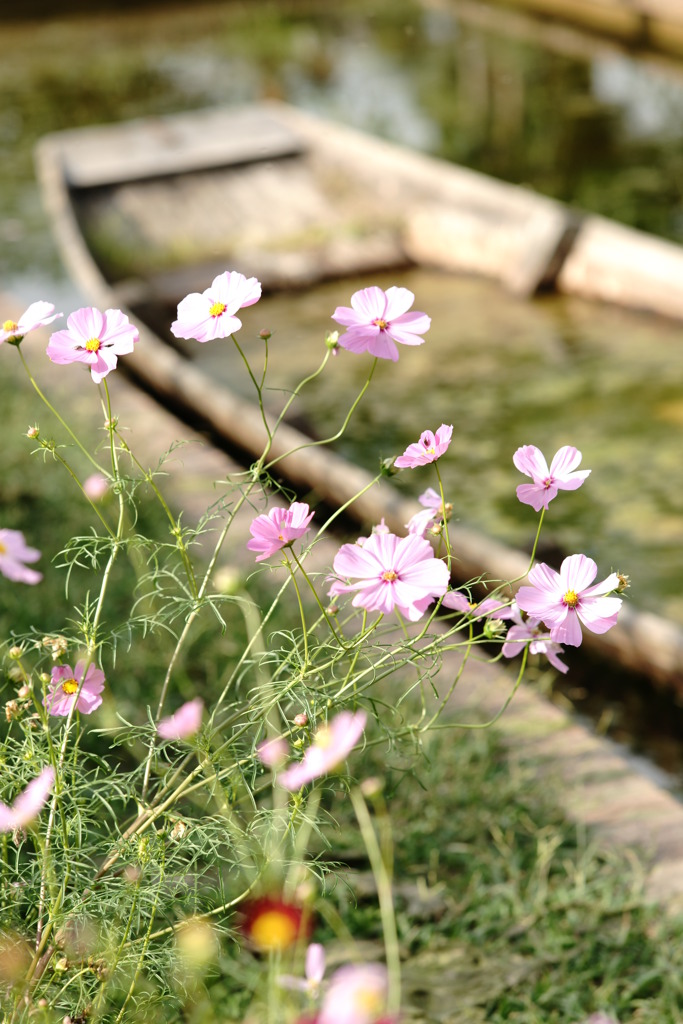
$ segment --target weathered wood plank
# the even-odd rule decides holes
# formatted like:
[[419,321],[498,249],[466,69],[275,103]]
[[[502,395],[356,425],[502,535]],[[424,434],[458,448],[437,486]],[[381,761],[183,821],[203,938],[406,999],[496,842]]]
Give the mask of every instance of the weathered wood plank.
[[268,160],[301,153],[302,142],[276,118],[263,111],[253,113],[241,108],[217,108],[166,117],[142,118],[115,125],[95,126],[63,133],[65,170],[69,183],[76,187],[92,187],[119,182],[190,172],[205,168]]

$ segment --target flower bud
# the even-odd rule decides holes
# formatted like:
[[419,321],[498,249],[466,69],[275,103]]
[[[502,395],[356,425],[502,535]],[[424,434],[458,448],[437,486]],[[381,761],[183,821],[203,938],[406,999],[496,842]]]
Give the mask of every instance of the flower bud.
[[400,469],[395,466],[395,460],[396,456],[392,456],[382,460],[380,464],[380,476],[390,477],[400,472]]
[[331,351],[333,355],[337,355],[340,346],[338,341],[339,335],[339,331],[329,331],[325,337],[325,346]]
[[296,714],[292,722],[299,727],[305,727],[308,723],[308,715],[304,712]]
[[26,432],[26,436],[31,439],[35,439],[38,438],[40,433],[39,426],[36,424],[29,427]]
[[8,653],[10,658],[17,659],[21,657],[23,653],[23,649],[20,645],[15,645],[10,648]]
[[272,332],[267,329],[261,329],[259,333],[258,337],[264,341],[268,341],[272,336]]

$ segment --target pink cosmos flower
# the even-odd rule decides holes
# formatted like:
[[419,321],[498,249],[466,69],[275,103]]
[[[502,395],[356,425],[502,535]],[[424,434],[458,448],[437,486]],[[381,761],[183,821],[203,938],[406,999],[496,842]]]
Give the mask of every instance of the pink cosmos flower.
[[613,572],[601,583],[591,586],[597,572],[596,562],[582,554],[575,554],[563,559],[559,574],[543,562],[533,567],[528,576],[531,586],[524,586],[519,589],[516,599],[518,606],[532,617],[542,621],[550,630],[550,637],[553,642],[579,646],[582,641],[581,623],[592,632],[600,634],[615,626],[622,599],[609,595],[619,587],[619,576]]
[[108,479],[101,473],[94,473],[87,477],[83,482],[83,492],[90,501],[95,502],[101,501],[108,493],[110,489],[110,484]]
[[40,572],[28,568],[24,563],[36,562],[41,556],[41,552],[36,549],[27,546],[22,532],[10,529],[0,529],[0,573],[12,581],[34,585],[41,581],[43,577]]
[[199,729],[201,725],[204,704],[201,698],[195,698],[183,704],[174,714],[158,721],[157,729],[158,735],[165,740],[183,740],[195,734]]
[[93,381],[99,384],[106,375],[117,366],[118,356],[131,353],[139,339],[139,333],[123,312],[117,309],[108,309],[104,313],[93,307],[85,307],[71,314],[67,320],[67,329],[51,334],[47,349],[48,356],[55,363],[64,365],[74,362],[83,362],[90,367]]
[[247,549],[260,552],[256,558],[256,562],[263,561],[307,532],[314,513],[309,511],[309,506],[305,503],[294,502],[288,509],[280,507],[271,508],[267,514],[260,515],[251,522],[250,529],[253,538],[247,542]]
[[517,606],[514,602],[511,608],[511,617],[515,624],[508,631],[505,642],[502,647],[502,653],[505,658],[512,658],[521,653],[524,647],[528,644],[530,653],[544,655],[555,669],[564,674],[568,671],[568,667],[558,656],[564,652],[561,645],[552,641],[547,631],[542,629],[539,619],[531,618],[523,619]]
[[356,744],[363,732],[367,717],[363,710],[354,713],[348,712],[341,712],[327,725],[318,730],[311,745],[307,748],[301,761],[291,766],[279,775],[278,780],[282,786],[291,791],[297,790],[309,782],[335,769],[347,756]]
[[519,471],[532,478],[533,483],[518,485],[516,493],[520,502],[529,504],[538,512],[542,508],[548,509],[549,502],[556,496],[559,490],[573,490],[579,488],[591,470],[576,471],[576,467],[581,463],[582,453],[572,446],[561,447],[553,458],[549,469],[543,454],[534,445],[526,445],[519,448],[513,456],[513,463]]
[[316,943],[311,943],[307,948],[305,962],[305,977],[301,978],[289,975],[278,976],[278,984],[286,988],[297,990],[307,993],[312,998],[317,998],[324,975],[326,963],[326,955],[323,945]]
[[451,442],[453,426],[442,424],[434,435],[429,429],[422,433],[418,442],[409,445],[404,454],[395,459],[394,465],[399,468],[414,468],[428,464],[437,460],[448,448]]
[[460,591],[449,591],[445,595],[442,602],[442,606],[462,612],[470,616],[475,620],[488,617],[494,619],[506,620],[512,617],[511,605],[504,598],[488,597],[479,602],[471,602],[466,594]]
[[415,534],[401,538],[392,534],[375,533],[366,539],[362,547],[355,544],[344,544],[335,557],[333,567],[336,576],[344,580],[356,578],[356,582],[337,583],[333,585],[335,595],[347,592],[356,592],[352,604],[370,611],[391,612],[394,608],[411,621],[417,621],[432,601],[446,593],[449,580],[449,572],[444,562],[434,557],[433,549],[427,540]]
[[44,805],[54,784],[55,776],[53,767],[45,767],[39,775],[30,782],[10,807],[0,801],[0,833],[22,828],[32,821],[37,816]]
[[226,271],[215,278],[211,286],[202,293],[191,293],[182,300],[178,306],[177,315],[178,319],[172,323],[171,331],[176,337],[196,340],[203,343],[219,338],[227,337],[241,328],[242,321],[234,315],[238,309],[255,304],[261,296],[261,285],[256,278],[246,278],[242,273]]
[[289,751],[289,746],[285,737],[277,737],[263,741],[257,745],[257,753],[262,763],[271,768],[276,768],[284,762],[288,755]]
[[20,342],[26,334],[42,326],[46,326],[64,314],[54,312],[54,305],[45,301],[38,301],[31,304],[18,321],[7,319],[0,326],[0,344],[7,342]]
[[378,1024],[386,1009],[387,987],[387,971],[383,965],[374,963],[345,965],[335,972],[330,981],[318,1018],[318,1024]]
[[[85,660],[77,662],[74,671],[67,665],[53,667],[48,691],[43,702],[49,714],[55,716],[68,716],[74,703],[76,710],[89,715],[102,704],[101,694],[104,688],[105,678],[104,673],[93,664],[89,665],[85,672]],[[85,678],[81,687],[84,671]]]
[[[430,487],[418,497],[418,501],[424,508],[413,516],[406,525],[409,532],[422,536],[445,516],[440,494]],[[450,518],[452,507],[451,503],[446,503],[446,519]]]
[[353,352],[369,352],[376,357],[397,361],[399,356],[396,343],[413,346],[423,344],[424,340],[420,336],[430,328],[431,318],[421,312],[408,312],[414,301],[415,295],[407,289],[393,286],[385,292],[379,287],[373,286],[354,293],[351,299],[351,307],[338,307],[331,318],[348,329],[339,338],[339,345]]

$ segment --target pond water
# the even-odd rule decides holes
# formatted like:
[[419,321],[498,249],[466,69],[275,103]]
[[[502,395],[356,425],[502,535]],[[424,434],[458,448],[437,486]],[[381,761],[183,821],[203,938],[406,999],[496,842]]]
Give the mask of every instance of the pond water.
[[[5,99],[0,119],[7,157],[0,167],[0,272],[4,288],[29,301],[39,297],[61,302],[65,312],[84,301],[65,278],[49,234],[31,171],[31,149],[40,134],[65,127],[273,96],[683,242],[683,69],[670,62],[636,58],[567,33],[560,38],[535,24],[465,0],[356,2],[248,2],[158,8],[121,14],[95,13],[4,25],[0,88]],[[683,621],[680,575],[683,534],[682,446],[683,414],[681,327],[568,299],[543,298],[528,304],[504,295],[483,282],[415,273],[376,284],[405,283],[434,322],[425,348],[403,353],[399,369],[383,364],[343,452],[373,468],[379,454],[397,453],[425,427],[454,422],[456,440],[445,468],[457,516],[516,545],[529,543],[534,513],[516,503],[512,453],[519,444],[535,443],[549,455],[566,442],[580,447],[593,474],[583,489],[554,503],[546,536],[561,551],[584,550],[596,557],[604,573],[615,567],[633,575],[635,601]],[[317,357],[330,312],[368,281],[336,283],[309,295],[273,297],[258,307],[257,327],[274,327],[273,371],[281,387],[292,383],[295,371]],[[343,355],[305,396],[303,414],[320,429],[343,408],[368,365]],[[420,489],[423,483],[403,475],[400,485]],[[217,350],[206,357],[223,361]]]

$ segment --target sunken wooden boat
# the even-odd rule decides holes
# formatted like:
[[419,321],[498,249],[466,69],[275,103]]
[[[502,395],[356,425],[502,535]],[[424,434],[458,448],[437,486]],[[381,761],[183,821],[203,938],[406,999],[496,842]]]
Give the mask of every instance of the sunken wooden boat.
[[[668,276],[683,278],[683,254],[675,247],[591,216],[582,220],[560,203],[277,104],[218,109],[56,133],[42,139],[37,150],[37,172],[62,256],[76,283],[94,306],[125,309],[140,328],[141,342],[124,368],[160,401],[209,431],[218,442],[248,461],[262,452],[266,438],[260,410],[159,337],[159,310],[169,311],[187,292],[201,291],[226,267],[259,277],[266,290],[310,288],[326,280],[421,265],[485,275],[511,291],[530,296],[540,288],[559,288],[683,317],[683,296],[667,287]],[[372,476],[326,447],[313,446],[310,437],[286,423],[278,431],[271,455],[281,458],[277,470],[300,492],[312,491],[330,506],[339,507],[364,490],[349,511],[364,527],[383,518],[398,533],[418,506],[387,483],[367,489]],[[586,644],[603,657],[683,691],[683,629],[661,617],[624,607],[618,626],[603,636],[586,634]],[[485,574],[494,579],[513,579],[526,573],[529,556],[456,524],[451,529],[459,583]],[[622,260],[615,278],[614,246]]]

